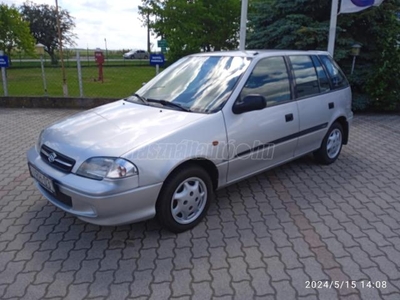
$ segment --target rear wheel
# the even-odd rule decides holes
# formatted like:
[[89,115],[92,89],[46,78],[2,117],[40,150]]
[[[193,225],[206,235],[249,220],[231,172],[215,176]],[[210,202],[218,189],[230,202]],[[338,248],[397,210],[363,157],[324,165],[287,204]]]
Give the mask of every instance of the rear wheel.
[[164,227],[173,232],[178,233],[188,230],[196,226],[204,217],[207,211],[213,196],[213,189],[212,182],[208,173],[202,168],[195,165],[190,165],[186,167],[179,169],[170,175],[165,182],[158,199],[156,207],[157,218]]
[[328,165],[334,162],[339,156],[342,148],[343,140],[343,129],[340,123],[335,122],[330,128],[324,138],[320,148],[314,152],[314,156],[317,161],[322,164]]

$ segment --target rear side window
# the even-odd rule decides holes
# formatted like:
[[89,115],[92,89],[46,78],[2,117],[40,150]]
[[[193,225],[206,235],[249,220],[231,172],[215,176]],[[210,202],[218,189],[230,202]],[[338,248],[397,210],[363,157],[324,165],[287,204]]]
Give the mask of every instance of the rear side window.
[[348,83],[343,73],[336,63],[328,56],[323,55],[325,56],[320,56],[321,61],[329,75],[332,86],[333,89],[337,89],[342,88],[348,86]]
[[271,57],[260,60],[255,67],[247,81],[241,93],[240,98],[242,99],[246,96],[252,94],[256,94],[264,96],[267,101],[267,106],[271,106],[291,100],[291,96],[290,83],[286,65],[283,57]]
[[315,95],[320,93],[319,83],[315,67],[310,57],[308,56],[289,56],[292,66],[294,72],[295,80],[295,88],[296,94],[298,98],[303,98],[303,97]]

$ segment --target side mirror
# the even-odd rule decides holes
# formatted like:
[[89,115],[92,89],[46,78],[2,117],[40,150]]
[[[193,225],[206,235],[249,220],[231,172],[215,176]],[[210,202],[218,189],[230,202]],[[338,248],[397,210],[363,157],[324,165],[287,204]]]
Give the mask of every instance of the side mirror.
[[266,100],[264,96],[260,95],[249,95],[245,97],[240,102],[236,102],[233,107],[232,110],[234,114],[239,114],[252,111],[265,109],[266,105]]

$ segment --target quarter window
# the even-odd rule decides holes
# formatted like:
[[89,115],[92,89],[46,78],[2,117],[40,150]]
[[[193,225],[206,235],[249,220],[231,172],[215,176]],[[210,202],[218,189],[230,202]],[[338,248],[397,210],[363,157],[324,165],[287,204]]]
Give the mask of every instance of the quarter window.
[[318,94],[320,92],[319,83],[316,71],[313,62],[309,56],[289,56],[292,66],[294,72],[295,80],[295,89],[297,97],[301,98]]
[[248,95],[255,94],[261,95],[265,97],[267,101],[267,106],[271,106],[291,100],[291,95],[289,79],[286,65],[283,57],[271,57],[260,60],[255,67],[247,81],[241,93],[240,98],[241,99]]
[[326,71],[328,72],[333,89],[337,89],[340,88],[345,87],[349,84],[348,83],[343,73],[335,62],[328,56],[322,55],[324,56],[320,56],[322,62],[325,67]]

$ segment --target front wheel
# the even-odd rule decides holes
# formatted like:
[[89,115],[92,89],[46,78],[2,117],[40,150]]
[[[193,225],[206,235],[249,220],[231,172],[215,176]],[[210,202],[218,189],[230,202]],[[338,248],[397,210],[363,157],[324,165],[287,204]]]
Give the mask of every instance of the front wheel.
[[202,168],[195,165],[191,165],[179,169],[170,175],[165,182],[158,198],[156,208],[157,218],[163,226],[172,232],[179,233],[193,228],[203,219],[207,211],[213,196],[213,186],[209,174]]
[[314,152],[314,156],[319,163],[323,164],[328,165],[334,162],[339,156],[342,148],[343,140],[343,129],[340,123],[335,122],[330,128],[324,138],[320,148]]

